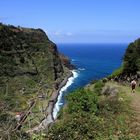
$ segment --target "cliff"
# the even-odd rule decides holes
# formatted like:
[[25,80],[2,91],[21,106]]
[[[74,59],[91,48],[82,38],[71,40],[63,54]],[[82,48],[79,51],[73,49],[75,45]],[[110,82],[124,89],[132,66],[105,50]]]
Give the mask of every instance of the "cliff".
[[68,69],[72,69],[70,70],[77,68],[72,64],[71,63],[70,59],[63,54],[61,54],[63,53],[59,54],[61,60],[64,66],[68,68]]
[[[16,112],[22,112],[24,117],[29,109],[32,113],[32,122],[29,123],[33,126],[38,124],[35,123],[44,118],[46,112],[45,111],[52,94],[68,74],[69,70],[64,66],[63,62],[60,58],[59,53],[55,44],[51,42],[43,30],[39,29],[26,28],[20,27],[15,27],[10,25],[6,25],[0,24],[0,119],[2,124],[0,128],[1,132],[4,132],[5,123],[9,127],[12,123],[14,119],[13,119]],[[7,128],[12,135],[12,130],[14,126],[9,129]],[[4,122],[5,119],[10,123]],[[1,137],[2,133],[0,136]]]
[[45,76],[47,81],[49,78],[49,80],[54,81],[59,78],[63,75],[63,69],[58,53],[57,49],[55,44],[50,41],[45,33],[45,32],[40,29],[36,29],[18,28],[11,26],[0,25],[0,57],[0,65],[1,67],[0,72],[0,76],[14,77],[19,76],[23,76],[27,75],[32,76]]

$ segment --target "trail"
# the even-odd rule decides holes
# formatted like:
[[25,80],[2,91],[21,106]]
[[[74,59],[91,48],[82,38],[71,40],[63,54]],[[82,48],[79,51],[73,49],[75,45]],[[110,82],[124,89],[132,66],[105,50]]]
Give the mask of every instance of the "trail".
[[140,91],[139,93],[136,89],[135,93],[129,92],[129,94],[128,94],[131,98],[132,99],[131,102],[130,107],[131,105],[133,112],[134,110],[134,123],[133,121],[131,128],[132,126],[132,129],[133,133],[140,134]]
[[126,96],[130,97],[130,107],[132,110],[133,115],[132,117],[132,121],[129,127],[131,128],[131,132],[134,134],[140,135],[140,89],[139,91],[140,87],[136,87],[136,89],[134,93],[131,91],[131,87],[122,85],[123,84],[115,83],[116,84],[112,83],[110,84],[117,85],[121,90],[121,91],[125,93],[126,95]]
[[125,93],[126,93],[128,97],[131,97],[131,104],[130,105],[135,114],[135,116],[138,122],[140,123],[140,91],[138,91],[138,88],[140,88],[140,87],[137,87],[136,88],[135,92],[133,92],[131,91],[131,87],[125,86],[121,86],[121,87]]
[[137,116],[140,121],[140,93],[136,92],[135,93],[131,93],[129,94],[131,97],[132,98],[131,105],[135,113],[137,113]]

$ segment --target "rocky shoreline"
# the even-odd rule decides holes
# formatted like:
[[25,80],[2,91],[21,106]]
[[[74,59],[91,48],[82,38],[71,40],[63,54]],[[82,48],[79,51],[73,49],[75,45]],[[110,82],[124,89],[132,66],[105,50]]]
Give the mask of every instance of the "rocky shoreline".
[[70,70],[70,72],[59,85],[58,89],[53,92],[48,104],[46,111],[47,116],[46,114],[46,116],[38,126],[36,126],[33,128],[25,132],[32,134],[30,133],[36,132],[40,132],[41,130],[48,129],[51,124],[54,123],[55,119],[54,121],[53,114],[53,110],[58,98],[60,90],[61,90],[61,88],[65,86],[69,78],[73,76],[73,74]]

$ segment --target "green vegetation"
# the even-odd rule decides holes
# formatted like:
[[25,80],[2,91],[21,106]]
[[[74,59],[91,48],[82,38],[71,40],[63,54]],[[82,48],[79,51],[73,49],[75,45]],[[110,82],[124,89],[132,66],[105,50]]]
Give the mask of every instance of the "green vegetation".
[[114,78],[122,74],[124,70],[123,66],[121,66],[121,67],[115,70],[112,74],[108,76],[109,79]]
[[[32,100],[35,100],[36,102],[33,109],[31,110],[32,114],[29,118],[31,118],[30,125],[26,122],[24,124],[23,129],[35,125],[37,121],[43,119],[45,112],[42,113],[42,110],[47,107],[51,94],[54,89],[62,80],[66,74],[66,67],[64,72],[63,65],[61,61],[55,44],[49,40],[47,36],[43,30],[39,29],[32,29],[19,27],[15,27],[10,25],[6,25],[0,24],[0,114],[6,114],[7,116],[11,116],[12,120],[11,121],[11,125],[15,116],[16,112],[26,112],[30,105],[29,105]],[[13,134],[12,130],[15,126],[17,122],[11,126],[11,128],[7,130],[10,138]],[[0,127],[0,134],[2,130],[3,132],[4,123]],[[8,124],[10,128],[10,123],[7,122],[7,126]],[[40,100],[38,96],[42,96]],[[2,135],[0,135],[1,140]]]
[[105,83],[101,80],[97,81],[94,85],[94,91],[97,95],[101,95],[102,88],[104,87]]
[[116,70],[110,75],[108,77],[109,79],[114,78],[120,77],[122,78],[127,77],[131,78],[131,76],[136,76],[137,74],[137,78],[140,74],[140,39],[138,39],[128,45],[128,49],[127,47],[125,54],[123,58],[123,62],[121,67]]
[[[138,125],[137,120],[137,116],[132,109],[131,102],[133,98],[129,95],[130,89],[126,86],[124,86],[114,82],[108,80],[116,78],[120,81],[121,77],[124,81],[128,77],[134,76],[140,72],[140,38],[133,43],[130,44],[127,49],[124,57],[123,64],[120,68],[115,71],[107,78],[97,81],[92,81],[89,85],[84,88],[76,90],[72,93],[67,96],[66,98],[68,102],[66,106],[60,111],[59,116],[57,121],[54,125],[50,127],[49,131],[43,133],[43,137],[36,135],[37,139],[60,140],[87,140],[91,139],[98,140],[140,140]],[[139,92],[140,90],[138,87],[135,92]],[[135,98],[137,99],[137,95]]]
[[132,74],[136,74],[139,70],[140,72],[140,39],[138,39],[134,42],[129,44],[129,45],[126,51],[124,58],[124,73],[129,75],[130,73]]
[[[79,89],[77,90],[71,94],[72,95],[67,96],[67,100],[69,101],[68,106],[68,110],[67,110],[69,114],[71,114],[75,112],[86,112],[93,113],[97,113],[97,103],[98,99],[96,95],[96,93],[94,96],[92,92],[84,90],[85,89]],[[88,99],[88,103],[87,101]]]
[[[128,126],[131,124],[132,120],[132,115],[131,110],[129,106],[130,102],[130,100],[122,90],[119,90],[119,93],[115,95],[105,96],[106,95],[101,95],[101,91],[104,87],[108,85],[108,83],[104,84],[103,85],[102,81],[98,81],[98,82],[85,88],[86,89],[79,89],[75,91],[67,96],[68,103],[65,108],[62,109],[59,118],[54,126],[51,127],[45,138],[46,139],[59,140],[57,139],[66,140],[64,139],[71,140],[83,140],[83,139],[87,140],[91,139],[98,140],[106,140],[110,139],[111,140],[118,139],[122,140],[126,139],[129,140],[133,139],[137,140],[139,137],[131,133],[131,128]],[[110,82],[109,85],[111,84]]]
[[[68,70],[66,67],[74,68],[68,61],[70,60],[64,56],[59,54],[57,50],[56,45],[49,40],[44,31],[40,29],[31,29],[4,25],[0,23],[0,75],[0,139],[5,140],[10,139],[15,140],[20,139],[47,140],[87,140],[91,139],[98,140],[113,140],[117,139],[122,140],[136,140],[140,139],[139,134],[131,129],[134,120],[134,116],[130,107],[130,98],[126,94],[129,90],[122,90],[120,86],[116,87],[117,84],[109,81],[109,79],[120,76],[126,76],[140,74],[140,39],[137,40],[129,45],[126,51],[122,67],[112,73],[109,77],[102,80],[92,82],[92,83],[84,88],[78,89],[66,97],[68,103],[60,112],[57,122],[46,132],[45,131],[39,134],[33,134],[32,136],[28,136],[25,131],[39,124],[43,118],[47,115],[46,109],[49,100],[52,94],[53,89],[58,87],[59,84],[67,74]],[[21,129],[16,131],[12,131],[18,123],[15,117],[16,111],[24,114],[30,111],[28,116]],[[136,92],[140,92],[140,88],[136,88]]]

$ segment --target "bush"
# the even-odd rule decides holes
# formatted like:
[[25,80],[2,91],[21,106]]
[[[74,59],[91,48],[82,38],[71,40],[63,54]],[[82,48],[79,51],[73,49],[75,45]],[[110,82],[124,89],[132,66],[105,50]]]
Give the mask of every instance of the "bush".
[[52,127],[47,135],[48,140],[50,139],[55,140],[81,140],[86,139],[84,140],[92,139],[96,139],[100,138],[100,139],[104,137],[103,134],[101,134],[104,128],[102,127],[104,126],[103,123],[102,118],[100,118],[96,116],[93,114],[85,113],[81,112],[79,113],[75,113],[70,115],[65,119],[63,119],[63,120]]
[[[86,89],[79,89],[70,94],[67,97],[68,103],[65,109],[61,110],[61,115],[62,115],[57,122],[57,123],[52,126],[48,132],[46,136],[46,139],[51,140],[49,139],[56,140],[81,140],[85,139],[86,140],[90,139],[99,140],[103,140],[108,139],[113,140],[117,138],[121,139],[126,138],[126,140],[127,140],[127,137],[123,137],[128,135],[128,139],[130,135],[131,135],[129,126],[131,122],[129,115],[129,109],[128,102],[124,101],[120,101],[117,96],[113,96],[115,97],[113,99],[108,97],[98,96],[97,94]],[[95,86],[95,91],[100,91],[104,85],[103,81],[98,81]]]
[[68,95],[67,97],[68,103],[68,113],[79,112],[81,111],[88,112],[96,113],[97,112],[97,108],[98,96],[94,93],[88,90],[83,89],[79,89],[73,92],[73,93]]
[[131,74],[129,73],[133,74],[137,74],[135,73],[140,70],[140,61],[139,63],[140,57],[140,39],[138,39],[134,42],[129,44],[128,49],[127,47],[126,52],[124,56],[124,73],[127,74]]
[[101,95],[102,88],[104,87],[105,83],[101,80],[100,80],[96,82],[94,86],[94,91],[97,95]]
[[124,70],[123,66],[121,66],[121,67],[117,69],[109,76],[107,77],[111,79],[112,78],[114,78],[121,75],[122,74]]

